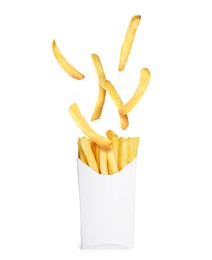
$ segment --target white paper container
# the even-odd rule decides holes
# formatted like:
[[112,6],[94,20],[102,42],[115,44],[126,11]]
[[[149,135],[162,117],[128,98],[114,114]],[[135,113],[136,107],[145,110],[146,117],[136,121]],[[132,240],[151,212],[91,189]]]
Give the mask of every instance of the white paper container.
[[136,166],[136,159],[128,165],[121,171],[115,174],[109,176],[96,173],[91,168],[84,164],[81,160],[77,159],[78,170],[80,203],[81,227],[81,248],[83,249],[95,246],[105,246],[112,245],[123,246],[133,248],[134,244],[134,227],[135,205]]

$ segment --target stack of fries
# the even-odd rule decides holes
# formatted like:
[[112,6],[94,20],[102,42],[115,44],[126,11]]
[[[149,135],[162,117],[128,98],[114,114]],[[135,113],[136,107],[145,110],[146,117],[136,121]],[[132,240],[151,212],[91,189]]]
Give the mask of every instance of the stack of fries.
[[138,149],[139,141],[139,137],[129,138],[118,137],[112,130],[108,130],[106,134],[108,138],[112,141],[112,148],[106,149],[102,148],[90,139],[83,137],[78,139],[78,156],[80,160],[97,172],[106,175],[115,173],[122,170],[125,166],[131,162],[136,158]]
[[[124,167],[135,159],[137,155],[139,142],[139,137],[129,138],[118,137],[111,129],[106,132],[107,138],[95,132],[84,118],[81,113],[78,105],[75,103],[69,107],[69,112],[75,122],[88,138],[84,137],[78,139],[78,156],[80,160],[91,168],[97,173],[109,175],[121,171]],[[124,130],[129,126],[128,114],[136,105],[143,95],[148,85],[150,78],[150,71],[146,68],[141,69],[140,80],[137,88],[132,96],[126,104],[123,104],[122,100],[111,82],[107,79],[100,59],[98,55],[92,53],[91,58],[92,58],[97,75],[99,86],[99,93],[93,113],[91,117],[91,121],[100,119],[105,100],[106,92],[111,97],[117,109],[120,120],[120,127]],[[120,52],[120,59],[118,69],[119,71],[123,71],[126,65],[134,39],[134,37],[141,19],[140,14],[132,17],[127,30]],[[56,44],[55,40],[53,40],[52,47],[54,55],[61,66],[72,78],[80,80],[86,77],[75,68],[63,57]]]

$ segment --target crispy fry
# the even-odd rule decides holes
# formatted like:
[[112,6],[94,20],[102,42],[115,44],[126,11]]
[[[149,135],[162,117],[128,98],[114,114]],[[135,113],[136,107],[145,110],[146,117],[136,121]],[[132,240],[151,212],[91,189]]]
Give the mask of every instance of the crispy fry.
[[93,61],[97,75],[99,83],[99,90],[98,97],[96,103],[91,119],[91,121],[95,120],[100,118],[102,111],[105,100],[106,91],[101,87],[100,82],[105,80],[105,74],[102,65],[101,61],[98,55],[94,54],[92,54],[91,57]]
[[128,161],[128,144],[127,139],[126,139],[122,137],[120,137],[119,140],[119,156],[118,167],[119,171],[121,170],[127,165]]
[[112,141],[96,133],[89,125],[82,115],[76,103],[73,103],[69,108],[69,112],[75,122],[81,130],[97,144],[101,147],[104,148],[109,148],[112,143]]
[[100,167],[100,158],[99,153],[100,147],[97,145],[95,145],[95,156],[97,163],[99,169]]
[[58,62],[65,71],[72,77],[78,80],[83,79],[84,77],[84,75],[77,70],[69,63],[68,62],[63,56],[59,50],[56,44],[56,42],[54,39],[52,43],[52,48],[54,55]]
[[145,68],[141,70],[140,79],[139,85],[138,86],[135,92],[129,101],[124,105],[119,108],[119,112],[123,115],[125,115],[131,111],[141,98],[143,95],[148,85],[150,78],[150,71],[146,68]]
[[103,174],[108,175],[107,160],[107,150],[100,148],[99,151],[100,168],[100,173]]
[[82,137],[80,140],[80,144],[87,160],[88,164],[94,171],[99,172],[99,169],[95,158],[90,145],[89,141],[86,137]]
[[118,136],[114,131],[110,130],[109,129],[106,133],[106,134],[108,138],[108,139],[112,140],[113,135],[114,136],[118,137]]
[[107,151],[107,155],[108,165],[109,174],[113,174],[117,172],[118,172],[118,166],[116,162],[114,154],[112,149],[110,149]]
[[79,159],[87,165],[88,165],[88,163],[84,153],[81,146],[80,142],[80,138],[78,138],[78,155]]
[[132,162],[132,161],[136,158],[138,149],[139,141],[140,141],[139,137],[132,138],[130,137],[127,139],[128,143],[128,163]]
[[119,71],[123,71],[124,69],[129,56],[131,48],[133,43],[134,37],[141,19],[141,16],[139,15],[135,15],[137,16],[133,16],[128,27],[127,32],[125,36],[125,38],[121,48],[120,55],[119,67]]
[[119,140],[118,136],[113,136],[112,139],[112,147],[114,154],[117,165],[118,165],[118,161],[119,151]]
[[[118,110],[123,104],[123,103],[120,97],[116,91],[114,87],[110,81],[106,80],[102,82],[101,81],[101,86],[106,90],[111,97],[114,103]],[[119,112],[121,128],[124,130],[128,127],[129,124],[128,117],[127,115],[121,115]]]
[[96,145],[92,140],[88,140],[90,141],[90,145],[93,153],[95,157],[95,145]]

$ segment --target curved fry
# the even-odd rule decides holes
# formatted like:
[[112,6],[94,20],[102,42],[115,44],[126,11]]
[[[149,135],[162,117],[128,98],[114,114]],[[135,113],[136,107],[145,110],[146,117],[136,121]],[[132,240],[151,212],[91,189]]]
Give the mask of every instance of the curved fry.
[[78,80],[83,79],[84,77],[84,75],[77,70],[69,63],[68,62],[63,56],[59,50],[56,44],[56,42],[54,39],[52,43],[52,48],[54,55],[58,62],[65,71],[72,77]]
[[69,107],[69,112],[75,122],[82,131],[98,145],[103,148],[109,148],[112,142],[112,141],[96,133],[90,126],[84,118],[81,113],[77,104],[75,103]]
[[105,80],[105,74],[102,65],[101,61],[98,55],[94,54],[91,54],[91,59],[92,57],[93,63],[95,68],[99,83],[99,90],[98,97],[96,103],[91,119],[91,121],[93,121],[100,118],[101,116],[102,111],[105,100],[106,91],[101,87],[100,82]]
[[129,56],[131,48],[133,43],[134,37],[141,19],[141,16],[139,15],[135,15],[137,16],[133,16],[128,27],[127,32],[125,36],[125,38],[121,48],[120,55],[119,67],[119,71],[123,71],[124,69]]
[[[120,97],[116,91],[114,87],[110,81],[106,80],[102,82],[101,81],[101,86],[106,90],[111,97],[114,103],[118,110],[119,110],[119,108],[123,106],[123,103]],[[123,115],[119,113],[120,119],[121,127],[124,131],[127,128],[129,124],[128,117],[127,115]]]
[[145,68],[141,70],[140,79],[140,80],[139,84],[135,92],[128,102],[124,105],[119,108],[119,113],[123,115],[125,115],[130,112],[139,101],[143,95],[148,85],[150,78],[151,75],[149,70],[146,68]]

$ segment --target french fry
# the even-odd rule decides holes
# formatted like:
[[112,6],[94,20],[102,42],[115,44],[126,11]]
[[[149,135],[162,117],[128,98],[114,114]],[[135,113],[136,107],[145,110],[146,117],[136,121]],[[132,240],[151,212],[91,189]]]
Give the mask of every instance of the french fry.
[[93,153],[95,157],[95,145],[96,145],[93,141],[89,140],[90,141],[90,145]]
[[82,131],[97,144],[102,148],[109,148],[112,143],[112,141],[96,133],[89,125],[82,115],[77,104],[75,103],[69,107],[69,112],[75,122]]
[[[101,86],[106,90],[111,97],[115,105],[118,110],[122,107],[123,103],[120,97],[116,91],[114,87],[110,81],[106,80],[102,82],[101,81]],[[128,117],[127,115],[121,115],[119,112],[121,128],[124,130],[128,127],[129,124]]]
[[127,139],[128,143],[128,163],[132,162],[132,161],[136,158],[138,149],[139,141],[140,141],[139,137],[132,138],[130,137]]
[[114,154],[117,165],[118,165],[119,150],[119,140],[118,136],[113,136],[112,139],[112,147]]
[[100,167],[100,158],[99,153],[100,147],[97,145],[95,145],[95,156],[97,163],[99,169]]
[[140,79],[139,85],[138,86],[135,92],[129,101],[124,105],[119,108],[119,113],[123,115],[125,115],[130,112],[139,101],[143,95],[148,85],[150,78],[150,71],[146,68],[145,68],[141,70]]
[[99,172],[99,169],[95,158],[91,148],[89,140],[85,137],[82,137],[80,140],[80,145],[84,153],[89,166],[94,170],[94,171]]
[[87,165],[88,165],[88,163],[84,153],[81,147],[80,142],[80,137],[78,140],[78,155],[79,159]]
[[109,174],[113,174],[117,172],[118,172],[118,166],[116,162],[114,154],[112,149],[110,149],[107,151],[108,167]]
[[99,149],[99,153],[100,169],[100,173],[103,174],[108,175],[107,160],[107,150],[101,148]]
[[119,67],[119,71],[123,71],[124,69],[129,56],[131,48],[133,43],[134,37],[141,19],[141,16],[139,15],[135,15],[137,16],[133,16],[128,27],[127,32],[125,36],[125,38],[121,48],[120,55]]
[[127,139],[126,139],[122,137],[120,137],[119,140],[119,154],[118,167],[119,171],[123,169],[128,163],[128,143]]
[[106,134],[108,138],[108,139],[112,140],[112,147],[115,158],[117,164],[118,166],[118,154],[119,140],[118,136],[114,131],[110,130],[109,129],[106,133]]
[[114,131],[110,130],[109,129],[106,133],[106,134],[108,138],[108,139],[112,140],[113,136],[119,137],[118,136]]
[[136,157],[138,153],[138,146],[139,148],[140,138],[138,137],[136,137],[134,138],[135,142],[134,140],[135,148],[135,152],[136,150],[135,157]]
[[54,39],[52,43],[52,48],[54,55],[58,62],[65,71],[72,77],[78,80],[83,79],[85,76],[72,66],[63,56],[59,50],[56,44],[56,42]]
[[100,118],[101,116],[102,111],[105,100],[106,91],[101,87],[100,82],[105,80],[105,74],[102,65],[101,61],[98,55],[94,54],[92,54],[91,57],[93,61],[94,67],[95,65],[96,73],[98,78],[99,84],[99,90],[98,97],[96,103],[91,119],[91,121],[95,120]]

